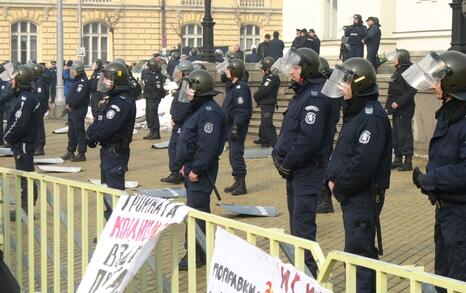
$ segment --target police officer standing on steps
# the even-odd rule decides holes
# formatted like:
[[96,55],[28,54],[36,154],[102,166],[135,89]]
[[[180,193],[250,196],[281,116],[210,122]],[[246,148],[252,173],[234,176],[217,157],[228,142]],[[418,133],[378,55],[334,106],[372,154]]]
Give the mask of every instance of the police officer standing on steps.
[[[10,144],[15,158],[15,166],[17,170],[33,172],[34,168],[33,158],[35,149],[35,143],[40,124],[43,114],[40,106],[40,102],[36,94],[32,91],[34,77],[32,69],[28,66],[24,65],[20,65],[16,69],[15,75],[12,84],[15,94],[15,103],[8,121],[4,141]],[[26,178],[21,178],[21,206],[26,213],[28,209],[28,201],[27,182]],[[34,187],[34,206],[37,199],[37,191]]]
[[[85,72],[83,63],[80,61],[74,61],[70,69],[70,77],[73,83],[66,98],[66,110],[68,114],[68,140],[67,153],[61,158],[64,160],[70,160],[73,162],[86,161],[86,157],[85,154],[87,150],[86,142],[85,123],[85,119],[87,112],[90,98],[89,89],[89,82]],[[75,156],[76,149],[79,153]]]
[[350,47],[349,50],[349,58],[358,57],[364,57],[364,45],[363,40],[367,34],[367,27],[363,25],[362,16],[356,13],[353,17],[353,24],[344,28],[345,36],[349,38],[348,43]]
[[46,135],[45,130],[44,121],[43,117],[48,110],[49,89],[49,85],[44,75],[45,67],[40,64],[30,64],[32,71],[33,69],[34,79],[34,91],[40,103],[40,109],[42,113],[42,120],[40,121],[36,140],[35,147],[35,151],[34,156],[40,156],[45,155],[44,147],[46,143]]
[[17,72],[15,68],[19,65],[12,62],[9,62],[3,66],[5,70],[0,76],[1,77],[0,88],[0,112],[3,112],[0,116],[2,123],[0,123],[0,131],[1,137],[0,142],[2,142],[2,147],[8,148],[11,147],[9,144],[3,141],[4,132],[3,119],[3,115],[7,119],[9,118],[13,110],[13,108],[16,102],[15,97],[14,78],[14,74]]
[[[214,82],[212,77],[207,71],[200,69],[194,71],[188,76],[184,82],[188,84],[180,88],[179,101],[184,103],[189,102],[191,106],[191,113],[183,124],[182,129],[177,145],[176,158],[181,168],[180,173],[185,177],[184,181],[187,193],[187,206],[205,212],[210,213],[210,198],[218,173],[218,163],[219,157],[223,152],[226,134],[226,129],[225,116],[219,105],[212,98],[220,92],[214,91]],[[196,266],[199,267],[206,264],[206,257],[201,248],[197,246],[196,253]],[[186,254],[179,263],[179,270],[187,270],[188,263]],[[204,233],[205,233],[205,221],[196,221]]]
[[95,120],[97,116],[97,111],[98,105],[104,95],[101,92],[97,91],[97,85],[100,78],[100,75],[103,68],[103,64],[101,59],[95,59],[92,66],[93,72],[89,81],[90,95],[90,101],[92,114]]
[[180,92],[187,89],[182,87],[184,78],[188,76],[193,70],[193,63],[187,60],[181,60],[174,70],[173,79],[179,87],[173,97],[171,105],[170,112],[172,119],[172,133],[170,139],[168,148],[169,164],[170,175],[161,179],[161,182],[175,184],[179,184],[183,181],[183,177],[179,173],[181,166],[177,166],[176,155],[176,148],[180,133],[181,133],[181,127],[188,115],[191,108],[190,104],[179,100]]
[[[378,254],[383,252],[382,248],[379,217],[384,201],[385,190],[389,188],[392,145],[390,123],[386,113],[378,100],[379,92],[376,80],[376,73],[371,63],[363,58],[351,58],[336,68],[324,87],[322,92],[331,97],[343,97],[343,126],[328,166],[328,181],[329,188],[341,205],[345,232],[345,252],[351,253],[378,260]],[[375,292],[375,271],[363,268],[357,268],[357,292]],[[375,246],[375,236],[377,232],[378,250]]]
[[277,140],[277,136],[275,127],[273,124],[273,117],[277,103],[277,95],[280,85],[280,78],[271,72],[271,67],[275,61],[272,57],[266,57],[261,60],[260,67],[261,73],[264,75],[260,86],[258,90],[254,95],[254,99],[261,110],[261,124],[259,130],[259,139],[253,142],[259,144],[263,147],[273,147]]
[[[131,89],[129,84],[127,66],[117,62],[112,62],[103,70],[98,85],[98,90],[104,94],[103,100],[99,104],[97,112],[98,116],[93,123],[88,129],[86,135],[87,145],[94,149],[99,143],[101,146],[100,154],[101,164],[101,182],[109,187],[121,190],[125,190],[125,174],[128,169],[128,165],[130,154],[130,144],[132,140],[136,114],[136,108],[135,101],[127,97],[127,94]],[[105,217],[108,221],[111,213],[111,206],[105,201],[106,206]]]
[[[420,61],[421,66],[414,65],[404,72],[403,76],[410,85],[419,90],[427,90],[429,86],[433,88],[437,98],[443,101],[443,105],[436,113],[437,124],[430,142],[428,162],[425,175],[416,167],[413,172],[413,181],[423,194],[427,195],[431,203],[436,206],[435,217],[435,274],[459,280],[466,281],[466,180],[466,55],[456,51],[450,51],[438,55],[433,52]],[[442,288],[437,288],[438,293],[448,292]]]
[[[288,74],[292,80],[292,88],[295,94],[289,103],[287,111],[285,112],[279,137],[272,153],[274,164],[280,174],[286,181],[287,202],[290,219],[290,229],[292,235],[316,242],[316,220],[317,198],[324,181],[324,160],[332,140],[332,104],[329,98],[320,93],[325,80],[320,74],[319,70],[320,60],[316,52],[308,48],[301,48],[290,51],[273,65],[272,70],[276,70],[282,74]],[[317,277],[317,266],[313,257],[310,252],[306,251],[305,256],[305,263],[313,275]]]
[[144,96],[146,100],[146,118],[148,126],[150,130],[149,134],[142,139],[160,139],[160,124],[158,114],[158,108],[160,103],[162,99],[165,95],[164,84],[165,79],[157,62],[155,59],[150,59],[148,62],[148,68],[144,70],[141,77],[143,81],[144,89]]
[[391,77],[388,90],[388,96],[385,107],[389,115],[393,115],[392,124],[393,145],[395,157],[392,163],[392,169],[396,169],[399,171],[413,171],[412,158],[414,153],[412,120],[415,112],[415,96],[417,91],[406,83],[402,75],[412,64],[410,60],[410,54],[407,50],[401,49],[397,49],[393,52],[386,55],[388,60],[394,63],[396,70]]
[[247,194],[245,179],[247,173],[246,168],[246,164],[244,158],[244,146],[252,113],[252,103],[251,92],[247,83],[241,80],[245,70],[244,63],[239,59],[232,59],[229,63],[226,69],[225,74],[230,81],[226,95],[223,103],[222,108],[226,116],[226,120],[228,133],[227,138],[229,146],[229,156],[230,164],[233,170],[232,174],[234,178],[234,183],[229,187],[225,188],[225,192],[234,195],[240,195]]

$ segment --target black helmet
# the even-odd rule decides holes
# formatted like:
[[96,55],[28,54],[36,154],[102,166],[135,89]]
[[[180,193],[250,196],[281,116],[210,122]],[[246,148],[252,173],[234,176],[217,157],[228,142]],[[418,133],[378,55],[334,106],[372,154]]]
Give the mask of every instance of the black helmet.
[[171,55],[172,58],[176,60],[180,59],[181,56],[179,52],[177,51],[173,51]]
[[214,89],[214,81],[212,75],[208,71],[201,69],[192,71],[185,80],[186,80],[190,83],[190,87],[195,90],[195,97],[210,96],[214,96],[220,93]]
[[16,69],[17,75],[16,73],[14,80],[15,78],[16,87],[23,90],[28,90],[32,88],[32,83],[34,78],[34,74],[32,69],[30,66],[24,65],[20,65],[16,67]]
[[38,78],[43,76],[45,69],[45,67],[43,65],[39,64],[31,63],[30,66],[33,72],[35,78]]
[[128,71],[126,65],[114,61],[106,66],[104,70],[102,72],[106,78],[112,81],[113,81],[115,86],[120,85],[128,85],[128,80],[129,76]]
[[187,60],[181,60],[179,64],[176,67],[177,69],[186,74],[188,74],[193,71],[193,63],[191,61]]
[[330,77],[331,73],[332,69],[331,71],[330,66],[328,60],[322,57],[319,57],[320,59],[319,71],[323,76],[327,78]]
[[367,89],[376,84],[376,73],[374,68],[370,62],[365,59],[359,57],[355,57],[348,60],[344,62],[341,66],[352,82],[351,85],[353,93],[355,96],[363,94]]
[[299,48],[297,51],[298,55],[300,56],[300,60],[299,65],[302,69],[301,76],[306,79],[307,78],[315,77],[319,74],[319,70],[320,62],[319,55],[313,50],[309,48]]
[[156,60],[152,58],[150,59],[149,60],[147,64],[148,69],[151,71],[158,71],[160,69],[158,64]]
[[103,64],[102,60],[98,58],[94,59],[93,61],[97,66],[98,68],[102,68]]
[[191,52],[189,53],[193,56],[197,56],[198,54],[198,49],[196,48],[192,48]]
[[275,61],[273,57],[266,57],[261,60],[260,69],[266,70],[269,71],[274,63],[275,63]]
[[466,101],[466,54],[456,51],[449,51],[443,53],[439,55],[441,59],[445,62],[448,67],[448,70],[446,75],[441,81],[442,90],[452,96],[462,101]]
[[409,64],[411,59],[410,52],[404,49],[396,49],[396,50],[399,54],[399,58],[398,56],[399,62],[401,64]]
[[235,59],[239,59],[239,54],[231,51],[229,51],[225,54],[225,58],[229,59],[230,60]]
[[205,70],[207,69],[205,65],[201,63],[195,62],[196,63],[192,63],[193,67],[193,70],[201,69]]
[[84,65],[81,61],[77,60],[78,61],[73,61],[73,64],[71,65],[71,69],[75,70],[76,72],[81,73],[85,71]]
[[232,76],[237,78],[240,79],[244,73],[245,69],[245,66],[243,61],[239,59],[233,59],[229,61],[229,63],[228,68],[230,69]]

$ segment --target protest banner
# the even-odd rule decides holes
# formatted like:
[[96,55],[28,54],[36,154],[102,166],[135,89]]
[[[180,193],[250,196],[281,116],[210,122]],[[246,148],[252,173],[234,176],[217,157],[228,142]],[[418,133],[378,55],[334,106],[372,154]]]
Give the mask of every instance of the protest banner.
[[214,252],[212,258],[209,276],[208,293],[231,293],[235,292],[260,293],[329,293],[331,292],[318,284],[314,279],[299,271],[292,265],[283,263],[280,259],[271,256],[255,246],[232,234],[227,232],[221,228],[217,228],[216,235]]
[[182,222],[189,210],[188,206],[181,205],[164,199],[137,194],[132,196],[126,195],[121,196],[119,201],[103,231],[100,237],[95,251],[76,293],[91,293],[95,292],[104,293],[110,292],[117,293],[123,291],[148,257],[155,246],[163,230],[172,224]]

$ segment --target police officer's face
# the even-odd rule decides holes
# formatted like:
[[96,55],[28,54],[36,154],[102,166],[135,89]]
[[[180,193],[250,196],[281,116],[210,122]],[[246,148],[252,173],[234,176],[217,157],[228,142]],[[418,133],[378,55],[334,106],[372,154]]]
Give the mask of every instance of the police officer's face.
[[232,75],[230,68],[227,68],[225,71],[225,73],[228,79],[232,79],[233,76]]
[[343,93],[343,99],[345,100],[349,100],[353,98],[353,96],[352,89],[350,84],[341,84],[340,87]]
[[76,77],[78,74],[76,70],[72,69],[70,69],[70,76],[72,79],[76,78]]
[[441,81],[437,81],[433,84],[432,88],[434,89],[435,96],[439,99],[442,99],[443,95],[443,92],[441,86]]
[[292,80],[298,82],[299,82],[301,78],[301,74],[302,70],[300,66],[295,66],[297,65],[293,66],[292,66],[289,73]]

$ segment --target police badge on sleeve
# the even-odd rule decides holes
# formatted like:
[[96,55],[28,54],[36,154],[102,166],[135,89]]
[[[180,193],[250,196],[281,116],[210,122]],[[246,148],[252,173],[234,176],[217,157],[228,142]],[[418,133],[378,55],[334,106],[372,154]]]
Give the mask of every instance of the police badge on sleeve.
[[312,112],[308,112],[306,115],[305,120],[306,123],[310,125],[314,124],[316,120],[316,113]]
[[214,127],[213,123],[208,122],[208,123],[205,124],[204,129],[205,133],[209,134],[213,132],[213,125]]
[[369,142],[371,137],[371,133],[367,130],[366,130],[362,132],[359,138],[359,143],[364,144],[370,143]]
[[113,119],[116,113],[112,108],[111,110],[109,110],[106,114],[106,118],[110,120]]

